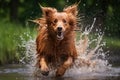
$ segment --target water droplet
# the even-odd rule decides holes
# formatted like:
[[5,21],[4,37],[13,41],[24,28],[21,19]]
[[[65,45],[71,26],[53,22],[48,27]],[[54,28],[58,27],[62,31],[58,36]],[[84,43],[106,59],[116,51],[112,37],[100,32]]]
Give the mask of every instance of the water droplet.
[[66,1],[69,2],[69,0]]
[[98,6],[98,4],[95,5]]
[[86,6],[85,2],[83,5],[84,6]]

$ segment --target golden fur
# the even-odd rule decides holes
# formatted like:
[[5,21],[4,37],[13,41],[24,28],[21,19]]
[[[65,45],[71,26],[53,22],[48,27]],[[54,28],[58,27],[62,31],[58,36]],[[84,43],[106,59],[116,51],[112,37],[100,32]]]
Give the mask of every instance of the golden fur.
[[[77,54],[75,46],[75,40],[74,42],[75,34],[74,29],[76,28],[77,24],[77,13],[78,13],[77,9],[77,5],[73,5],[63,9],[63,11],[62,12],[58,12],[55,8],[47,7],[42,7],[43,17],[36,20],[34,21],[39,24],[39,28],[38,35],[36,39],[37,51],[37,58],[38,60],[37,65],[38,65],[40,69],[42,74],[47,75],[48,75],[49,69],[48,65],[51,64],[54,66],[57,66],[55,65],[60,64],[56,72],[56,76],[60,76],[64,75],[65,71],[71,66],[74,61],[75,58],[76,60]],[[57,28],[59,27],[60,29]]]

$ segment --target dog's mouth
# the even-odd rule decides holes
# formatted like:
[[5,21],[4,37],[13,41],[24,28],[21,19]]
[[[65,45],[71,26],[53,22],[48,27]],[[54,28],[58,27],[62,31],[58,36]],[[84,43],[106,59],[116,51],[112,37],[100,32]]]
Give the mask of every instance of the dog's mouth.
[[58,31],[57,34],[57,39],[59,40],[61,40],[65,37],[63,36],[64,34],[62,31]]

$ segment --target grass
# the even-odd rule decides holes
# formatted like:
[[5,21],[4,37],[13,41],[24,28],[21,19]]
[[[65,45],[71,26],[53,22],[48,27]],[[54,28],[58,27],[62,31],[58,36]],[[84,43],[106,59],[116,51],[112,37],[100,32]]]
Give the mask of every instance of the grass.
[[30,39],[31,38],[35,37],[35,30],[34,28],[24,27],[22,25],[18,24],[10,23],[11,22],[0,21],[0,64],[9,63],[14,62],[15,60],[15,62],[19,60],[19,59],[22,54],[20,52],[21,49],[19,49],[19,45],[21,44],[23,39],[26,41]]
[[111,48],[115,48],[120,49],[120,39],[118,38],[109,37],[105,37],[103,38],[106,43],[106,47],[107,46]]

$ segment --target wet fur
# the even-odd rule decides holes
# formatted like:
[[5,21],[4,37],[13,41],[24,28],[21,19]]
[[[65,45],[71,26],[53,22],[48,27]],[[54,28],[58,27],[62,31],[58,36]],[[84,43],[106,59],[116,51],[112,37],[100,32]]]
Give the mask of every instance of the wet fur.
[[[37,51],[37,65],[40,69],[42,74],[44,75],[48,75],[49,71],[49,64],[52,64],[52,66],[57,66],[56,76],[60,76],[64,75],[65,71],[72,65],[77,56],[77,52],[75,46],[75,40],[74,42],[75,34],[74,29],[76,28],[77,20],[77,13],[78,13],[77,9],[77,5],[73,5],[63,9],[63,11],[62,12],[58,12],[55,8],[47,7],[41,7],[43,13],[43,17],[35,20],[34,21],[39,24],[39,26],[38,35],[36,39]],[[64,38],[62,40],[58,40],[56,34],[57,36],[57,32],[56,28],[59,26],[57,25],[61,25],[64,33]],[[57,19],[57,22],[54,20]],[[56,65],[60,64],[59,65],[59,66]]]

